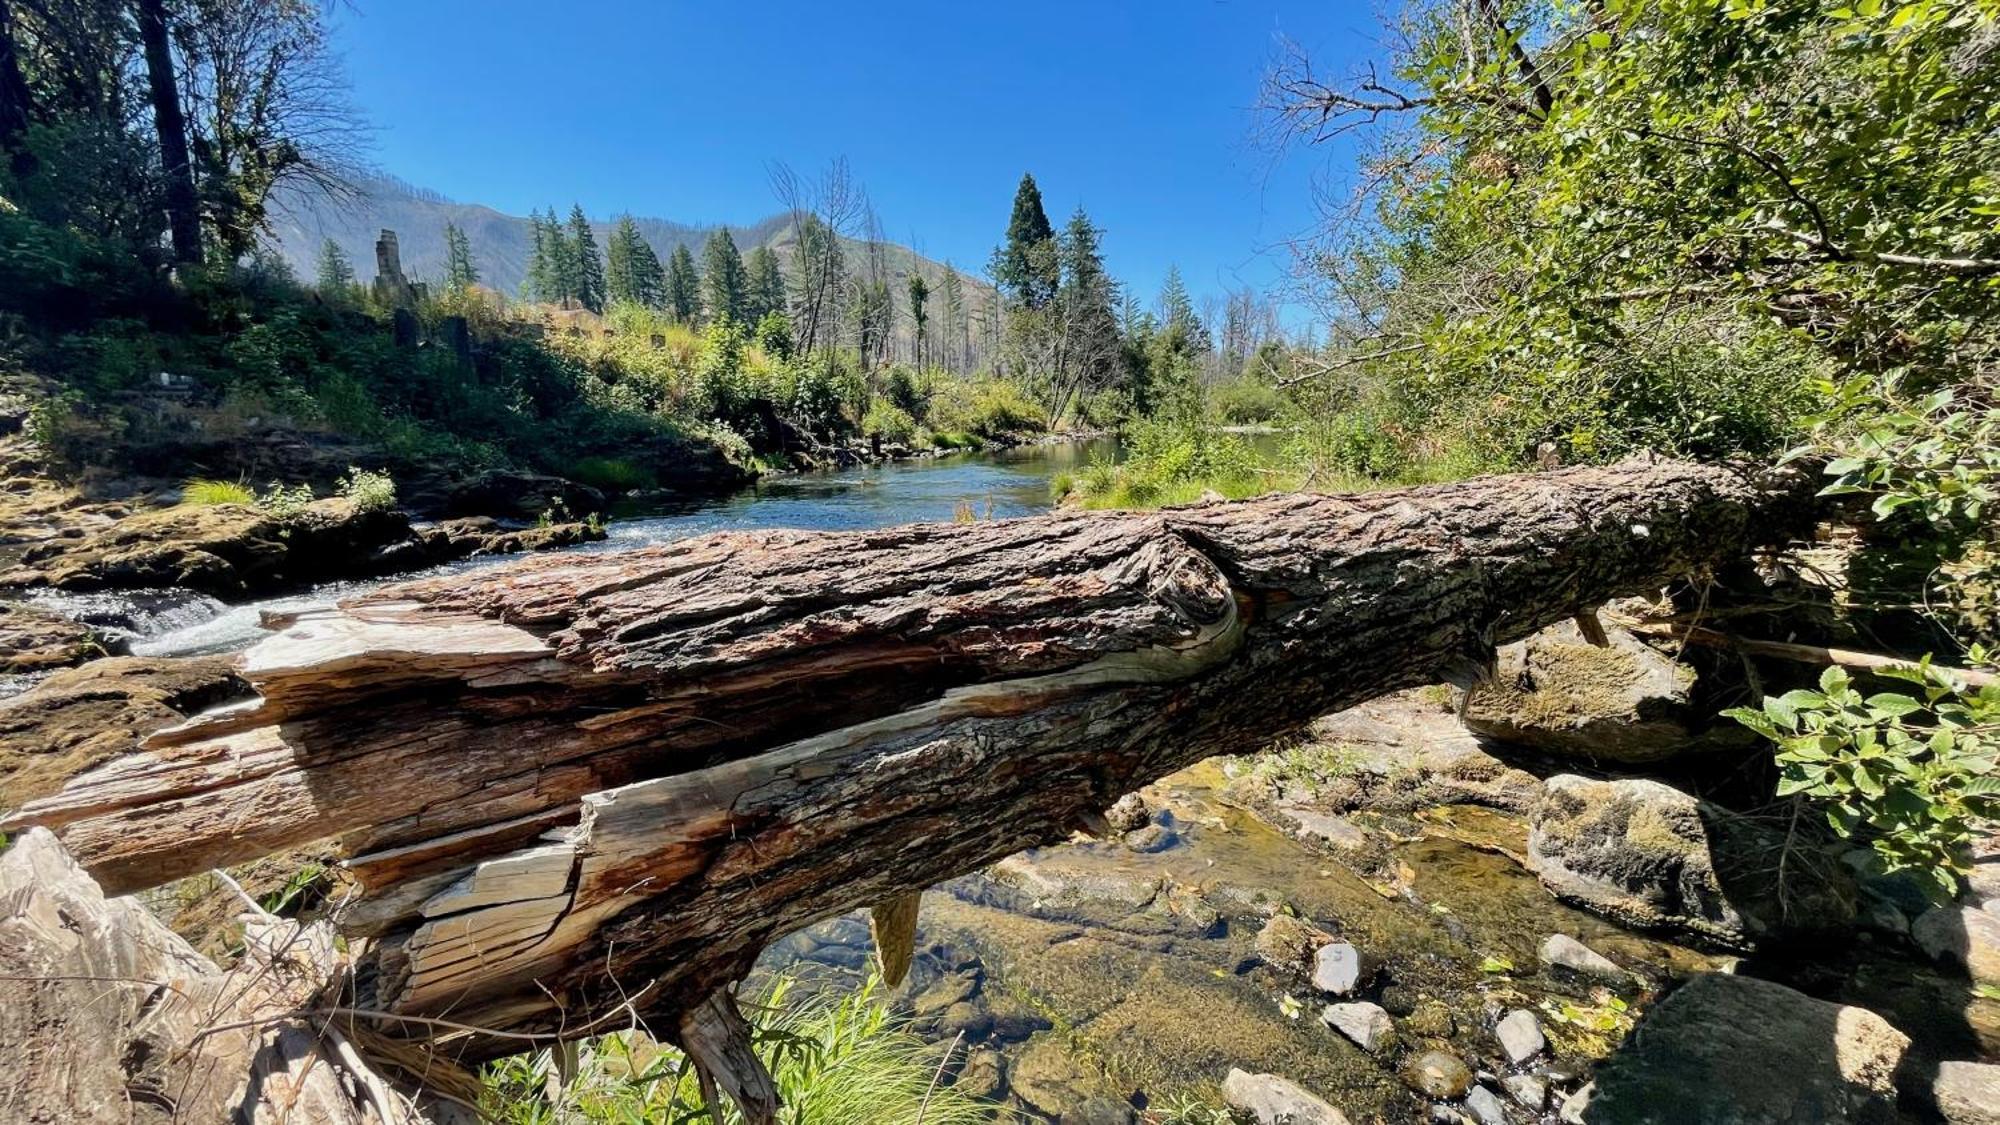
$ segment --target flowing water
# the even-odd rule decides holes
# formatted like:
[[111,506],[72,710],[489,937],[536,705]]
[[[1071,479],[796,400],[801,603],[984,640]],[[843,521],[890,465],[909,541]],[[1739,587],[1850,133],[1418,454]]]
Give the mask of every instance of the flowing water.
[[[989,454],[961,454],[888,463],[833,472],[780,475],[726,496],[676,502],[627,505],[617,513],[606,540],[571,549],[586,553],[646,546],[713,531],[782,528],[859,530],[912,522],[950,521],[963,506],[980,518],[1004,518],[1046,511],[1052,504],[1050,485],[1055,474],[1079,470],[1095,458],[1115,458],[1116,441],[1104,439],[1016,448]],[[433,570],[364,581],[332,583],[281,597],[231,605],[185,590],[72,594],[43,590],[30,599],[33,603],[92,625],[127,643],[135,656],[183,656],[225,652],[247,647],[265,634],[258,621],[266,611],[291,611],[322,604],[395,581],[470,570],[506,562],[506,555],[460,561]]]

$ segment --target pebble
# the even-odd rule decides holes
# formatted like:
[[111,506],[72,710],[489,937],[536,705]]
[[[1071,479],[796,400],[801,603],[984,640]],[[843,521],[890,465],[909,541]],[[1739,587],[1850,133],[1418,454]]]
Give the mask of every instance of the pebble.
[[1503,1078],[1502,1082],[1509,1094],[1516,1102],[1529,1109],[1538,1112],[1544,1108],[1547,1102],[1548,1090],[1546,1082],[1540,1078],[1530,1075],[1516,1075]]
[[1504,1103],[1490,1090],[1482,1086],[1473,1089],[1467,1096],[1466,1105],[1476,1119],[1483,1125],[1506,1125],[1508,1118]]
[[1539,958],[1546,965],[1610,983],[1619,984],[1630,982],[1630,975],[1612,961],[1575,938],[1565,934],[1554,934],[1546,938],[1539,951]]
[[1412,1059],[1403,1067],[1402,1076],[1408,1085],[1429,1097],[1443,1099],[1462,1097],[1472,1085],[1472,1073],[1456,1056],[1441,1050],[1430,1050]]
[[1106,819],[1114,830],[1128,832],[1143,827],[1150,819],[1150,812],[1143,798],[1137,793],[1127,793],[1116,801],[1105,813]]

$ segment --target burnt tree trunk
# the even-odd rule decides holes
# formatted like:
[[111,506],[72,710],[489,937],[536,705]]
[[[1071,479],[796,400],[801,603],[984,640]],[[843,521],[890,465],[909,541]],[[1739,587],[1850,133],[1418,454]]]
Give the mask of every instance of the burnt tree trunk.
[[164,197],[174,261],[178,266],[201,262],[200,223],[184,113],[182,109],[164,0],[137,0],[137,23],[142,41],[164,180]]
[[[1813,480],[1672,462],[1636,462],[1349,496],[1291,495],[1149,513],[1067,513],[992,523],[908,526],[854,534],[781,531],[715,535],[625,553],[531,559],[473,574],[402,585],[298,618],[239,662],[258,697],[195,717],[18,810],[0,829],[47,825],[111,891],[129,891],[315,839],[340,836],[363,893],[338,924],[371,940],[353,980],[353,1006],[504,1030],[589,1035],[651,1012],[668,1028],[739,977],[772,938],[855,906],[879,904],[1063,835],[1130,789],[1210,755],[1254,749],[1318,716],[1400,688],[1478,675],[1498,643],[1810,529]],[[456,1046],[470,1058],[519,1050],[518,1043],[469,1035]]]

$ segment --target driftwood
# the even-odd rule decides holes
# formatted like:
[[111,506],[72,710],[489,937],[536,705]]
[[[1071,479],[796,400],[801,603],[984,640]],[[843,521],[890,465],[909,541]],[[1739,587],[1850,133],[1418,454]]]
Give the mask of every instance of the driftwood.
[[[912,891],[1063,835],[1136,786],[1206,756],[1254,748],[1321,715],[1399,688],[1479,675],[1500,642],[1810,529],[1812,479],[1658,461],[1630,462],[1347,497],[1294,495],[1149,513],[1064,513],[1026,519],[835,534],[782,531],[717,535],[626,553],[532,559],[469,575],[403,585],[299,618],[239,661],[257,696],[151,734],[139,751],[94,768],[0,823],[49,826],[109,889],[129,891],[315,839],[339,836],[363,893],[339,925],[371,938],[352,982],[355,1007],[575,1039],[644,1018],[726,1066],[741,1038],[714,1000],[774,937],[855,906],[884,904],[879,931],[902,932],[896,902]],[[469,1034],[453,1046],[472,1059],[521,1049],[519,1042]],[[760,1103],[759,1081],[737,1077],[732,1095]]]
[[108,899],[48,832],[32,829],[0,859],[0,1038],[8,1063],[0,1089],[0,1120],[15,1122],[235,1121],[250,1125],[308,1121],[323,1125],[418,1125],[431,1119],[366,1064],[343,1033],[327,1024],[304,1026],[286,1017],[310,1003],[339,968],[331,928],[262,918],[248,926],[246,955],[235,969],[224,973],[130,899]]

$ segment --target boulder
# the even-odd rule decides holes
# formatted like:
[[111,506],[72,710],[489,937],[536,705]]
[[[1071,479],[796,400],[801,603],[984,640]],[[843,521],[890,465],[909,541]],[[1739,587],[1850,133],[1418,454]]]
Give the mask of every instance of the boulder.
[[1369,1053],[1377,1053],[1389,1046],[1394,1039],[1394,1022],[1388,1012],[1375,1003],[1363,1002],[1329,1004],[1322,1012],[1321,1021]]
[[0,603],[0,674],[35,674],[75,666],[94,659],[123,651],[123,643],[101,636],[88,626],[55,613],[18,603]]
[[1464,1063],[1446,1050],[1429,1050],[1415,1056],[1404,1064],[1401,1075],[1406,1084],[1424,1095],[1436,1099],[1454,1099],[1464,1096],[1472,1086],[1473,1076]]
[[1577,939],[1565,934],[1552,934],[1541,944],[1538,955],[1543,965],[1557,972],[1616,986],[1630,982],[1632,976],[1614,962]]
[[1872,1011],[1817,1000],[1779,984],[1726,974],[1700,975],[1652,1008],[1618,1051],[1599,1065],[1583,1118],[1594,1125],[1711,1121],[1736,1125],[1837,1125],[1844,1122],[1897,1122],[1894,1077],[1911,1041]]
[[1529,868],[1557,896],[1630,926],[1669,931],[1739,949],[1771,935],[1835,930],[1850,923],[1856,914],[1856,898],[1850,874],[1838,864],[1794,863],[1780,886],[1777,859],[1788,845],[1783,832],[1655,781],[1640,779],[1601,781],[1560,774],[1545,781],[1542,796],[1530,813]]
[[606,511],[606,501],[602,492],[592,487],[558,477],[527,472],[495,469],[453,485],[435,502],[439,510],[457,515],[490,516],[533,521],[553,510],[565,511],[573,518]]
[[1939,1064],[1930,1089],[1930,1099],[1939,1116],[1949,1125],[2000,1125],[2000,1065],[1954,1061]]
[[1005,1057],[997,1049],[982,1047],[969,1051],[953,1083],[954,1087],[962,1094],[978,1100],[994,1100],[1005,1091],[1006,1073]]
[[1696,673],[1615,626],[1605,628],[1605,646],[1592,644],[1573,621],[1565,621],[1498,650],[1494,675],[1474,686],[1463,698],[1459,715],[1467,728],[1484,737],[1548,753],[1622,764],[1642,764],[1751,743],[1755,737],[1738,723],[1717,719],[1712,710],[1693,701]]
[[1496,1025],[1495,1036],[1510,1063],[1520,1064],[1541,1053],[1546,1048],[1546,1041],[1538,1020],[1533,1013],[1524,1009],[1516,1009],[1506,1014]]
[[1975,983],[2000,987],[2000,916],[1980,907],[1961,903],[1933,908],[1917,920],[1911,928],[1911,937],[1922,950],[1935,960],[1962,967]]
[[[1316,720],[1311,729],[1316,746],[1334,767],[1327,777],[1312,782],[1307,793],[1282,792],[1277,802],[1280,826],[1304,835],[1319,835],[1309,823],[1287,824],[1300,808],[1342,811],[1362,808],[1402,814],[1443,804],[1472,804],[1523,812],[1538,796],[1538,778],[1491,756],[1436,697],[1419,690],[1401,692]],[[1329,838],[1330,843],[1345,844],[1347,839]]]
[[1261,1125],[1348,1125],[1348,1120],[1342,1112],[1293,1082],[1273,1074],[1254,1074],[1232,1068],[1223,1082],[1223,1099],[1231,1109]]

